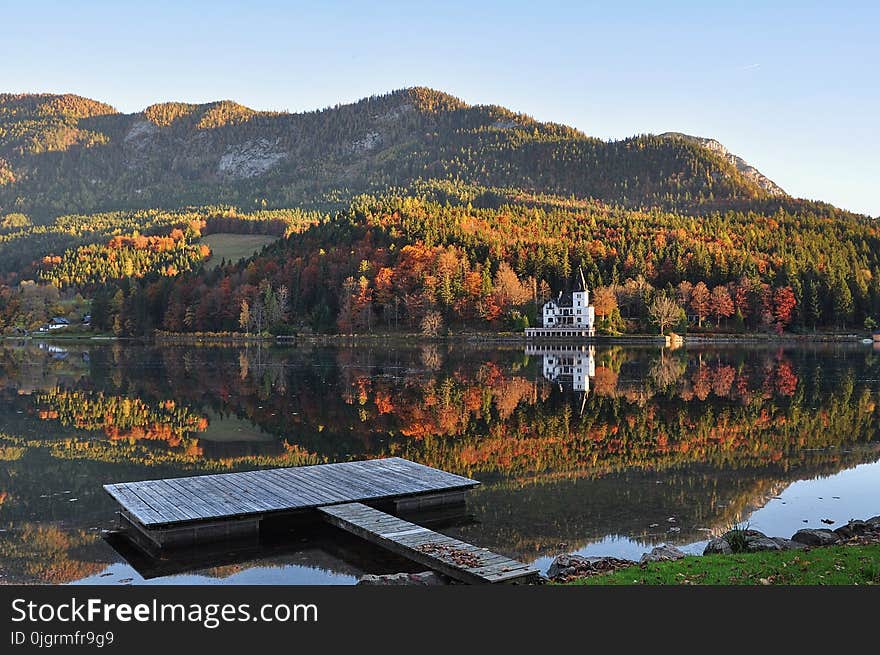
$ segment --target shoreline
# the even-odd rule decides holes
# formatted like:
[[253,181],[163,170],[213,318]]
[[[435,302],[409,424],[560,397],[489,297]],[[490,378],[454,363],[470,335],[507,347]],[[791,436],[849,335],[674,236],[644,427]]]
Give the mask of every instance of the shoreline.
[[691,555],[667,544],[655,547],[638,561],[608,557],[587,557],[575,554],[559,555],[547,571],[547,579],[556,584],[747,584],[880,584],[880,568],[861,566],[867,555],[874,560],[880,553],[880,514],[863,520],[854,519],[835,528],[801,528],[790,537],[772,537],[747,527],[736,527],[710,540],[701,555]]
[[[332,345],[342,343],[348,345],[363,343],[427,343],[508,344],[534,345],[547,344],[618,345],[667,345],[665,336],[651,334],[599,335],[594,337],[573,339],[536,339],[509,332],[463,332],[437,336],[428,336],[416,333],[328,334],[307,333],[288,336],[248,335],[241,333],[156,333],[152,338],[109,335],[57,334],[1,335],[4,341],[72,342],[136,342],[155,345],[295,345],[299,343]],[[780,335],[758,334],[712,334],[682,335],[682,343],[673,347],[716,344],[729,345],[832,343],[870,345],[862,342],[870,336],[851,333],[786,334]]]

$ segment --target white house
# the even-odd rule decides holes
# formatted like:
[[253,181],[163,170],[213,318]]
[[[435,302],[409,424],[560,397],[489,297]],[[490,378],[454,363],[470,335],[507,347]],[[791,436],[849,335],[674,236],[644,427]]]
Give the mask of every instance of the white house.
[[66,328],[70,326],[69,320],[63,317],[54,317],[47,326],[49,330],[56,330]]
[[542,326],[538,328],[526,328],[525,333],[526,337],[539,338],[595,337],[595,310],[589,300],[589,291],[581,270],[575,291],[566,294],[560,293],[556,299],[551,299],[542,306]]

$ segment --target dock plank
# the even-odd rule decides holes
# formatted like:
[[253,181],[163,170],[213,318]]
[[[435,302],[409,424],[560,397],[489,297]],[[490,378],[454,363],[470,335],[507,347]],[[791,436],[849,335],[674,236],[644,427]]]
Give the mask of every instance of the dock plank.
[[473,584],[528,582],[538,578],[538,571],[523,563],[438,533],[426,528],[380,511],[360,503],[346,503],[317,508],[319,513],[331,524],[457,580]]

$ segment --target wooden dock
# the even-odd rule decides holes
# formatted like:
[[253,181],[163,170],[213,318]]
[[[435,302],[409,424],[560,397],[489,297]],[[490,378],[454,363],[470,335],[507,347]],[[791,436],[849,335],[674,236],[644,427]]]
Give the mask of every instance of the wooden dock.
[[459,581],[471,584],[500,583],[526,583],[536,581],[539,572],[523,563],[438,533],[429,529],[377,510],[361,503],[346,503],[318,508],[319,512],[333,525]]
[[463,500],[465,491],[477,486],[479,482],[397,457],[362,461],[144,481],[104,485],[104,489],[140,524],[149,529],[159,529],[178,525],[237,518],[258,517],[273,513],[305,510],[327,505],[357,501],[407,500],[449,494],[447,500]]
[[464,503],[466,493],[480,482],[398,457],[362,461],[111,484],[103,487],[121,505],[120,522],[135,542],[149,550],[183,546],[228,539],[258,539],[262,523],[268,519],[312,514],[340,528],[463,582],[522,582],[537,576],[537,572],[521,563],[437,533],[376,509],[367,503],[396,511],[428,509]]

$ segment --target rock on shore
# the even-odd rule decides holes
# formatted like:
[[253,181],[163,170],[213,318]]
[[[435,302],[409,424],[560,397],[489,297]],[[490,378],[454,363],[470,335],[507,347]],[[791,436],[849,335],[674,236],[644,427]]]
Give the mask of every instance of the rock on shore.
[[648,553],[644,553],[639,560],[639,564],[644,564],[648,562],[671,561],[677,560],[686,557],[686,553],[673,546],[668,545],[656,546]]
[[736,552],[752,552],[772,550],[789,550],[810,547],[824,547],[848,542],[854,540],[880,540],[880,515],[866,520],[853,520],[833,530],[824,528],[806,528],[798,530],[790,539],[779,537],[770,537],[756,530],[732,530],[719,537],[710,540],[702,554],[728,554]]
[[599,574],[635,565],[636,563],[630,560],[625,560],[612,557],[587,557],[571,554],[557,556],[548,569],[547,576],[550,580],[562,581]]

